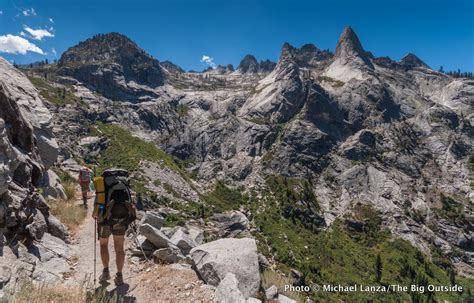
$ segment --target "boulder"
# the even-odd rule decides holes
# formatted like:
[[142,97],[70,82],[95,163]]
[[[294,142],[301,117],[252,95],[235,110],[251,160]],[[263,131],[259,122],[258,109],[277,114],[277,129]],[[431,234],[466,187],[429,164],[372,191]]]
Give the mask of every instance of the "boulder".
[[164,225],[165,219],[157,213],[155,212],[146,212],[144,216],[142,218],[140,222],[140,225],[146,224],[150,224],[153,227],[157,229],[159,229]]
[[163,227],[159,230],[162,232],[169,238],[171,238],[176,230],[182,227]]
[[248,298],[246,301],[246,303],[261,303],[262,301],[256,298],[250,297],[252,298]]
[[278,302],[281,303],[297,303],[297,301],[290,298],[284,295],[280,294],[278,296]]
[[32,276],[36,281],[45,282],[54,282],[62,280],[62,274],[69,271],[70,267],[68,261],[72,256],[72,252],[68,245],[62,240],[47,233],[45,233],[41,241],[33,246],[29,251],[37,251],[36,255],[40,262],[37,262]]
[[259,253],[258,256],[258,260],[260,272],[261,270],[262,272],[267,269],[270,268],[271,265],[267,258],[262,254]]
[[240,233],[248,229],[249,221],[243,213],[239,211],[230,211],[222,213],[213,215],[210,219],[215,225],[219,230],[219,237],[225,237],[229,238],[236,237]]
[[173,235],[170,240],[173,244],[177,246],[185,255],[188,254],[191,249],[197,246],[197,243],[193,241],[189,235],[190,234],[185,233],[183,229],[178,229]]
[[238,286],[243,295],[248,298],[254,295],[258,291],[260,284],[260,277],[258,263],[258,259],[256,243],[254,239],[247,238],[237,239],[225,238],[201,245],[192,249],[190,253],[195,265],[197,271],[207,284],[217,286],[225,277],[229,273],[233,273],[236,277],[238,281]]
[[296,286],[304,286],[305,284],[305,279],[303,273],[300,272],[295,269],[291,269],[291,273],[290,271],[291,276],[293,279],[293,285]]
[[47,218],[48,230],[48,232],[52,235],[61,239],[67,243],[69,243],[69,234],[65,226],[61,223],[59,219],[58,219],[54,216],[50,214]]
[[167,248],[162,248],[157,250],[153,253],[153,257],[154,257],[156,261],[163,263],[174,263],[185,260],[185,258],[181,253],[181,252],[178,248],[174,247],[169,247]]
[[271,300],[277,297],[278,295],[278,290],[277,286],[273,285],[272,286],[265,290],[265,295],[267,300]]
[[40,240],[47,231],[48,230],[48,226],[46,222],[45,218],[39,210],[35,209],[34,210],[31,216],[31,221],[26,227],[26,229],[31,237],[36,240]]
[[236,303],[240,302],[245,303],[246,301],[245,297],[239,289],[238,284],[239,283],[236,277],[233,273],[227,273],[223,280],[218,284],[215,294],[218,302],[223,303]]
[[46,198],[50,197],[56,199],[65,199],[66,195],[63,187],[61,183],[60,179],[56,173],[50,169],[43,175],[43,176],[40,182],[40,185],[42,189],[42,193]]
[[197,227],[193,226],[186,226],[190,237],[197,245],[201,245],[204,241],[204,234],[203,230]]
[[164,248],[172,246],[174,246],[166,236],[159,230],[153,227],[149,224],[144,224],[139,227],[139,231],[141,235],[145,236],[147,240],[148,240],[157,248]]
[[137,242],[137,247],[140,251],[140,248],[144,250],[145,251],[155,251],[156,249],[156,248],[146,237],[142,235],[138,235],[136,240]]

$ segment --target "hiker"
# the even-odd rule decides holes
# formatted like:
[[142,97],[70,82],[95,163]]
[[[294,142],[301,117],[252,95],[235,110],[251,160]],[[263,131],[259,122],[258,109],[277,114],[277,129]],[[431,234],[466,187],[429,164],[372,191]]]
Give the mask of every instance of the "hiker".
[[79,183],[81,187],[83,203],[84,208],[88,208],[87,201],[88,195],[90,188],[92,178],[92,174],[90,170],[86,167],[84,166],[80,169],[79,174]]
[[103,272],[99,278],[99,282],[104,283],[110,279],[108,242],[111,234],[113,236],[114,248],[116,256],[116,262],[117,270],[114,282],[116,286],[123,284],[123,275],[122,273],[125,259],[124,244],[125,234],[129,224],[133,222],[136,218],[136,213],[131,194],[130,189],[128,174],[127,170],[117,169],[109,169],[104,171],[101,177],[94,178],[94,182],[96,190],[96,197],[94,210],[92,216],[96,219],[98,230],[98,235],[100,246],[100,253],[103,266]]

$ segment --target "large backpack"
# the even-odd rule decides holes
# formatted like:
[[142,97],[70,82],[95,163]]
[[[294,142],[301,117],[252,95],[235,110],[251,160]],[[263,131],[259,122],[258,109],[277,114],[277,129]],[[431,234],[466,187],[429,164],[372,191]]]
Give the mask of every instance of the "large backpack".
[[102,175],[104,183],[105,193],[105,210],[101,223],[104,225],[114,224],[118,221],[124,221],[128,224],[136,219],[136,212],[132,200],[130,188],[130,181],[128,172],[123,169],[112,168],[104,171]]

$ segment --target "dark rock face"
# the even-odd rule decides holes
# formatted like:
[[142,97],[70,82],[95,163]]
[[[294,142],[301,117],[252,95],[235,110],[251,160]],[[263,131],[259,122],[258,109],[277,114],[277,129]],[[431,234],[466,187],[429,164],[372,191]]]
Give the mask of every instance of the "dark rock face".
[[[110,99],[119,100],[135,100],[144,95],[155,97],[158,95],[152,90],[164,84],[165,80],[164,74],[159,62],[137,46],[136,44],[126,37],[117,33],[111,33],[109,34],[101,34],[82,42],[66,51],[61,57],[58,63],[59,73],[64,75],[71,76],[77,79]],[[148,87],[148,89],[138,87],[134,84],[142,85]]]
[[253,55],[248,54],[242,59],[237,69],[243,73],[257,73],[259,69],[259,67],[258,63],[256,59]]
[[276,63],[273,62],[267,59],[268,60],[258,62],[254,56],[250,54],[247,54],[241,61],[237,69],[238,70],[243,74],[248,74],[267,73],[271,72],[275,67]]
[[294,47],[287,43],[282,47],[284,48],[287,56],[290,56],[299,67],[316,68],[323,62],[332,58],[333,54],[330,51],[318,49],[315,45],[311,44],[305,44],[299,49]]
[[164,68],[170,72],[177,73],[184,73],[185,71],[179,66],[169,61],[163,61],[159,63]]
[[259,64],[259,70],[265,73],[270,73],[275,68],[276,64],[276,63],[267,59],[268,60],[261,60]]
[[415,55],[411,53],[409,53],[400,60],[400,64],[405,67],[408,68],[413,68],[417,67],[430,68],[430,67]]

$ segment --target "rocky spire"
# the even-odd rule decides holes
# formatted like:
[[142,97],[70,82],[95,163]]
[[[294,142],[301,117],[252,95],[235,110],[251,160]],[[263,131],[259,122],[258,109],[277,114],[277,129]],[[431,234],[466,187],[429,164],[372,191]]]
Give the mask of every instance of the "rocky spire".
[[371,67],[373,66],[369,59],[367,52],[363,48],[358,37],[351,27],[347,26],[344,30],[341,35],[337,44],[335,58],[345,58],[349,59],[350,58],[354,59],[359,58],[366,64]]
[[254,56],[250,54],[247,54],[241,61],[238,67],[238,71],[239,71],[244,74],[247,73],[267,73],[271,72],[274,68],[276,64],[276,63],[273,62],[269,60],[262,61],[258,62]]
[[247,54],[241,61],[238,67],[238,70],[242,73],[257,73],[259,68],[258,63],[256,59],[253,55],[249,54]]
[[409,53],[401,59],[400,62],[401,65],[409,68],[420,67],[427,68],[431,68],[413,53]]

